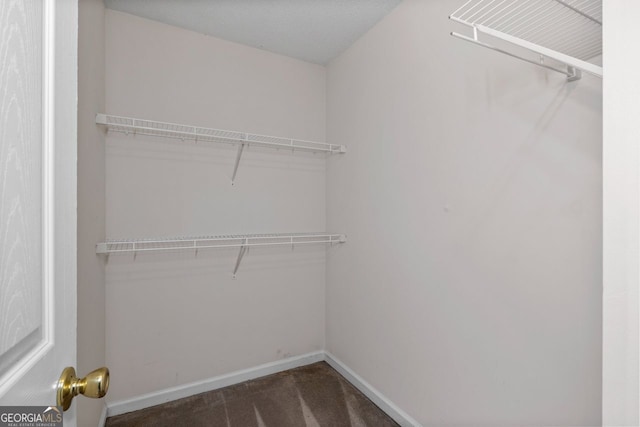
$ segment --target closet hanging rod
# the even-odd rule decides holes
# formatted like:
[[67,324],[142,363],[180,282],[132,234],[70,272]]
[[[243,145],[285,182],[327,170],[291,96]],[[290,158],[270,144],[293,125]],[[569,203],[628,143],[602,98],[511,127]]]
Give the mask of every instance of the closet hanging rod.
[[122,133],[136,135],[138,134],[172,139],[208,142],[225,143],[243,146],[248,145],[260,146],[278,149],[284,149],[333,154],[346,153],[346,146],[312,141],[255,134],[186,125],[128,117],[109,115],[100,113],[96,115],[96,123],[107,127],[107,130]]
[[568,69],[566,70],[559,68],[551,66],[547,64],[523,57],[507,51],[496,47],[473,38],[454,32],[450,32],[451,35],[458,38],[478,45],[501,53],[520,60],[555,71],[566,75],[569,79],[578,77],[576,73],[572,72]]
[[[567,75],[569,80],[579,79],[583,71],[602,78],[602,67],[588,61],[602,53],[602,35],[601,0],[469,0],[449,16],[451,20],[471,28],[473,32],[472,36],[451,32],[453,36],[508,55]],[[539,62],[478,38],[480,33],[505,42],[509,46],[524,49],[540,56]],[[566,69],[545,63],[545,57],[566,65]]]

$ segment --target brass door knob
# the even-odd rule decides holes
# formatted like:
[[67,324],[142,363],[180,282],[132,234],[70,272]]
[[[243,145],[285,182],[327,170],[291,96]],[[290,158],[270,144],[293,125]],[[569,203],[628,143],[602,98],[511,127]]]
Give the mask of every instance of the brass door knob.
[[83,378],[77,379],[74,367],[68,367],[63,370],[57,385],[57,405],[62,407],[65,412],[70,406],[73,398],[79,394],[93,398],[101,398],[105,396],[108,390],[109,384],[109,370],[105,367],[100,368],[93,371]]

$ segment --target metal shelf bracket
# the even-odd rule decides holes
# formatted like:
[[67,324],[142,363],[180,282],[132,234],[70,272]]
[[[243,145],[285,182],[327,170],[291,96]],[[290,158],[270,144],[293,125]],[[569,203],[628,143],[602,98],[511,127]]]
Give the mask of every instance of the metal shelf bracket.
[[235,180],[237,172],[241,158],[245,145],[245,143],[243,143],[239,145],[237,153],[233,172],[231,181],[232,185],[235,185]]
[[237,259],[234,269],[233,274],[233,278],[235,279],[241,262],[243,257],[244,256],[248,249],[248,239],[245,239],[243,244],[240,248]]

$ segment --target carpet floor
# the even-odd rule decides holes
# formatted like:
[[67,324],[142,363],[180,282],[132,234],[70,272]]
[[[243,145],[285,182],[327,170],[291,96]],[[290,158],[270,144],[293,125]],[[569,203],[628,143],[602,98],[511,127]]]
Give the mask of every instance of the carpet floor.
[[249,381],[137,411],[108,418],[106,427],[130,427],[134,426],[175,427],[221,426],[226,427],[357,427],[369,426],[376,427],[399,426],[324,361]]

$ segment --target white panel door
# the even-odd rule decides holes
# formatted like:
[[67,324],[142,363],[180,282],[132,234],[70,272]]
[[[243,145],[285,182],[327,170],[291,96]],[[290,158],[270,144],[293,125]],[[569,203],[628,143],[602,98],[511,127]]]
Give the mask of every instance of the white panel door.
[[[0,0],[0,405],[56,405],[55,385],[62,369],[67,366],[75,366],[76,356],[76,215],[77,17],[77,1],[67,0]],[[75,425],[75,412],[65,412],[65,425]]]

